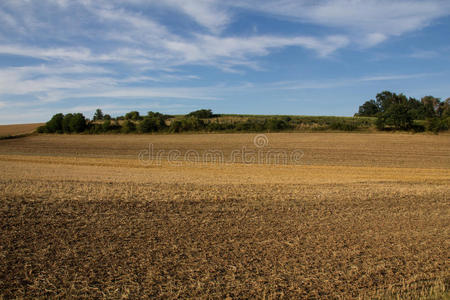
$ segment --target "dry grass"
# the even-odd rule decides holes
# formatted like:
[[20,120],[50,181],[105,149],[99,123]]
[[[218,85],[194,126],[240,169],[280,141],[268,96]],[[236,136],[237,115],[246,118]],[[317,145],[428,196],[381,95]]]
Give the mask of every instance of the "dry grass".
[[35,131],[39,126],[43,125],[43,123],[34,123],[30,124],[25,124],[5,125],[0,125],[0,137],[9,136],[13,136],[31,133]]
[[33,136],[22,139],[0,141],[0,294],[7,298],[34,297],[77,297],[134,298],[147,297],[170,298],[281,298],[337,299],[364,298],[447,298],[450,281],[449,265],[450,207],[449,203],[450,159],[450,141],[447,136],[388,134],[274,134],[269,136],[271,147],[286,149],[301,148],[305,153],[303,165],[189,164],[178,166],[167,163],[145,166],[138,162],[137,153],[151,141],[157,149],[201,150],[222,148],[227,154],[236,147],[251,146],[253,135],[88,136]]

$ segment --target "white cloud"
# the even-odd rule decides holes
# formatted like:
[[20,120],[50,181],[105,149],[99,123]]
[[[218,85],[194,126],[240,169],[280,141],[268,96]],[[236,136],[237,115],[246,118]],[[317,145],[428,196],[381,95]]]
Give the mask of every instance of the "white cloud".
[[402,80],[420,78],[438,75],[438,73],[418,73],[416,74],[409,74],[391,75],[387,75],[369,76],[358,79],[358,81],[385,81],[398,80]]
[[156,38],[158,39],[170,37],[171,35],[167,29],[163,26],[146,17],[141,14],[134,13],[128,12],[123,9],[105,8],[90,8],[91,13],[92,12],[100,18],[100,20],[104,20],[118,24],[124,24],[125,27],[120,27],[123,29],[127,29],[127,33],[130,33],[130,28],[127,28],[127,26],[131,26],[131,31],[135,30],[134,31],[140,35],[139,39],[147,39]]
[[196,40],[187,42],[185,41],[166,41],[166,47],[171,51],[181,54],[184,59],[184,63],[194,63],[215,64],[215,62],[220,61],[224,67],[231,67],[235,65],[247,64],[252,56],[264,56],[269,54],[271,50],[288,47],[302,47],[316,51],[321,56],[326,56],[331,54],[338,49],[347,45],[348,41],[346,37],[342,36],[328,36],[324,38],[320,38],[296,36],[292,37],[268,36],[232,37],[222,38],[210,35],[198,35]]
[[446,0],[430,0],[426,1],[412,0],[321,0],[314,1],[304,0],[253,0],[247,1],[231,0],[230,4],[255,11],[260,11],[267,14],[289,19],[294,21],[314,24],[347,30],[353,34],[356,42],[359,42],[366,46],[372,46],[385,40],[391,36],[396,36],[426,27],[438,18],[450,15],[450,2]]
[[32,47],[21,45],[0,45],[0,54],[6,54],[24,56],[32,57],[37,58],[44,60],[61,60],[84,61],[88,61],[93,59],[91,53],[89,49],[83,47],[75,48],[48,48]]
[[110,87],[102,90],[94,89],[71,93],[71,98],[119,98],[123,99],[150,98],[169,98],[184,99],[207,100],[217,100],[218,98],[211,96],[210,88],[151,88],[129,87],[124,88]]
[[[187,80],[198,79],[193,75],[162,74],[158,77],[142,76],[119,78],[110,77],[111,73],[100,67],[80,65],[65,66],[63,65],[56,65],[52,66],[40,65],[41,66],[18,67],[12,68],[0,69],[0,95],[27,95],[31,98],[36,97],[42,102],[50,102],[62,100],[68,98],[80,98],[105,97],[129,99],[130,98],[144,98],[148,97],[161,98],[174,98],[208,100],[213,100],[217,98],[208,95],[209,91],[205,88],[163,88],[155,87],[151,88],[133,87],[128,86],[129,83],[141,83],[150,81],[159,82],[164,82],[176,80]],[[67,76],[76,74],[80,76]]]
[[365,38],[363,39],[361,43],[362,45],[367,47],[371,47],[380,43],[386,40],[387,38],[388,37],[384,34],[380,33],[370,33],[372,34],[367,34]]
[[217,33],[224,29],[224,28],[231,20],[231,16],[226,11],[223,7],[220,7],[220,2],[212,0],[166,0],[165,3],[172,6],[186,14],[196,21],[199,24],[207,28],[212,32]]
[[[229,12],[226,2],[213,0],[163,0],[165,1],[157,0],[129,0],[128,3],[140,8],[145,7],[158,7],[177,11],[187,16],[200,25],[206,28],[213,33],[220,33],[232,20],[232,16]],[[114,0],[115,4],[120,4],[122,0]]]

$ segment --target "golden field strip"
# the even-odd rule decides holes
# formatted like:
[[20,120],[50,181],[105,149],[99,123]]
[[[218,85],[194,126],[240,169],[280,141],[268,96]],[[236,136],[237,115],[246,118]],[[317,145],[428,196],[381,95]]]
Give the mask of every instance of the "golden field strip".
[[264,149],[302,150],[303,156],[297,164],[192,163],[178,159],[175,163],[164,160],[160,164],[138,161],[138,154],[152,144],[156,151],[178,150],[182,153],[220,149],[228,159],[234,149],[255,149],[254,134],[140,135],[39,135],[0,141],[0,298],[66,297],[85,298],[248,298],[369,299],[412,298],[439,299],[449,297],[450,271],[450,135],[432,135],[339,133],[281,133],[267,135],[269,143]]
[[30,124],[26,124],[6,125],[0,125],[0,137],[9,136],[14,136],[18,135],[27,134],[34,132],[39,126],[44,125],[44,123],[32,123]]

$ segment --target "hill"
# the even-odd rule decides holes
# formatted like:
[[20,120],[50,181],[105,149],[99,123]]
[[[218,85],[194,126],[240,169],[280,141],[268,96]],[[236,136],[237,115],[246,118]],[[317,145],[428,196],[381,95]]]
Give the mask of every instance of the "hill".
[[0,125],[0,138],[14,137],[16,136],[28,134],[32,133],[40,126],[45,124],[43,123],[32,123],[28,124],[20,124],[4,125]]

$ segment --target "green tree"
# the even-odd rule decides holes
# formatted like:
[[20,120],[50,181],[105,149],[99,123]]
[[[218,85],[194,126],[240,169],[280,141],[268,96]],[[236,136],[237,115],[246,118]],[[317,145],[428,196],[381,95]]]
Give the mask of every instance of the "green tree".
[[104,119],[104,115],[101,109],[99,108],[98,108],[95,113],[93,117],[93,121],[97,121],[102,120]]
[[141,119],[140,115],[138,111],[132,111],[130,112],[125,115],[125,119],[128,120],[132,120],[137,121]]
[[421,101],[424,106],[425,112],[425,117],[427,118],[431,118],[438,117],[438,113],[440,105],[440,99],[432,96],[426,96],[422,98]]
[[149,117],[144,117],[142,121],[138,123],[138,128],[139,132],[145,133],[162,131],[163,130],[167,127],[164,120],[161,115],[157,116]]
[[443,118],[444,119],[448,117],[450,117],[450,98],[445,99],[447,100],[441,102],[439,106],[438,113],[439,117]]
[[376,104],[378,108],[379,112],[384,113],[394,101],[394,96],[396,95],[388,91],[384,91],[382,92],[377,94],[376,97]]
[[413,119],[408,109],[407,104],[403,103],[395,103],[390,105],[386,112],[384,114],[384,121],[386,125],[392,126],[396,129],[404,130],[408,130],[412,128],[413,124]]
[[371,101],[366,101],[364,104],[359,107],[358,116],[363,116],[372,117],[376,116],[379,112],[379,108],[375,100],[369,100]]
[[159,118],[165,120],[166,120],[172,117],[172,116],[164,114],[157,112],[150,111],[147,113],[147,117],[154,118]]
[[86,128],[86,120],[83,114],[79,113],[75,113],[77,114],[73,114],[73,116],[70,121],[70,128],[71,132],[79,133],[83,132]]
[[53,116],[50,121],[49,120],[46,124],[47,131],[50,133],[62,133],[63,131],[63,120],[64,116],[62,113],[58,113]]
[[211,109],[202,109],[198,110],[191,112],[186,116],[189,117],[195,117],[200,119],[204,119],[213,118],[214,116],[214,115]]
[[72,117],[73,119],[73,114],[69,113],[64,116],[62,123],[63,132],[66,133],[71,133],[72,131],[70,125]]
[[425,108],[423,104],[418,100],[414,98],[409,98],[408,103],[408,109],[410,113],[412,118],[416,120],[423,120],[426,118],[425,115]]
[[145,117],[138,125],[138,131],[144,133],[154,132],[158,131],[158,129],[157,118],[151,117]]

